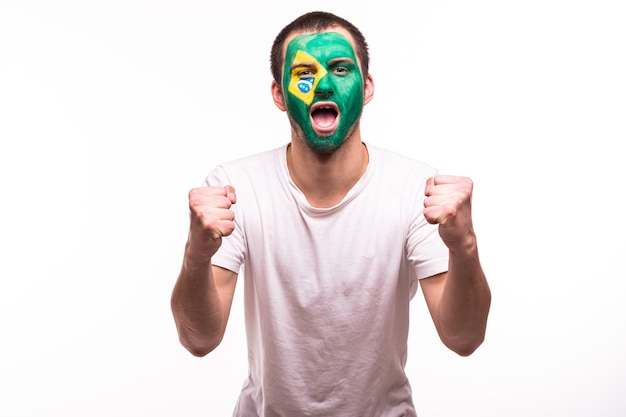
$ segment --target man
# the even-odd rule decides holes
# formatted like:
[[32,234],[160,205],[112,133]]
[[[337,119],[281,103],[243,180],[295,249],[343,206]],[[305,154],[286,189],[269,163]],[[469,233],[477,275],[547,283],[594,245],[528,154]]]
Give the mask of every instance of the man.
[[249,374],[234,410],[234,416],[356,416],[416,416],[409,383],[404,372],[407,355],[409,304],[420,285],[442,343],[460,355],[470,355],[484,340],[491,295],[480,263],[471,215],[472,182],[469,178],[439,175],[430,166],[362,142],[359,122],[363,108],[374,96],[374,81],[368,70],[368,47],[360,31],[350,23],[330,13],[314,12],[303,15],[284,28],[276,38],[271,52],[272,94],[277,108],[286,112],[291,125],[291,141],[282,147],[218,166],[208,175],[204,186],[189,192],[190,228],[181,271],[172,293],[172,308],[181,343],[193,354],[202,357],[217,347],[224,336],[239,270],[243,268],[246,331],[248,340]]

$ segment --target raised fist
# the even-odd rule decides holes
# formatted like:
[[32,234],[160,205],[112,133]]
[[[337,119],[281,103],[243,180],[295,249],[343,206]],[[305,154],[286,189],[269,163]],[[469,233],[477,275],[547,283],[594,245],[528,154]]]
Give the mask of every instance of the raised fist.
[[471,201],[473,189],[473,183],[471,179],[465,177],[441,175],[428,179],[425,187],[424,216],[430,224],[439,224],[439,232],[444,242],[450,249],[459,248],[466,244],[474,242],[475,236],[472,223],[471,208]]
[[216,253],[222,242],[222,237],[230,235],[233,231],[235,227],[234,220],[235,216],[230,207],[236,203],[236,196],[234,188],[230,185],[223,187],[204,187],[192,189],[189,193],[190,223],[189,238],[189,246],[197,255],[201,254],[210,258]]

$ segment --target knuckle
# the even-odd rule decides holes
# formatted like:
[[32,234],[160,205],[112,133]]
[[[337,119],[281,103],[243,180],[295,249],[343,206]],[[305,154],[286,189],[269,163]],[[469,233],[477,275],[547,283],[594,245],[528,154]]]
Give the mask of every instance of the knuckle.
[[472,192],[474,183],[473,182],[470,178],[466,177],[464,177],[463,186],[464,191],[469,194]]

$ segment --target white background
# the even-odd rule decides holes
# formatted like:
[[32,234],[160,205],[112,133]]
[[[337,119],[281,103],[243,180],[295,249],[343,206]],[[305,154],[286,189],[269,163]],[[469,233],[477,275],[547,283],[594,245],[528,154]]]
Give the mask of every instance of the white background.
[[436,337],[420,293],[414,300],[408,369],[420,417],[626,416],[626,324],[624,256],[624,142],[626,138],[626,16],[621,0],[431,1],[323,1],[215,2],[191,0],[4,1],[0,5],[0,380],[0,416],[229,416],[247,371],[240,284],[224,343],[208,357],[194,358],[179,345],[169,307],[170,292],[179,269],[187,228],[187,195],[216,163],[283,144],[289,138],[286,117],[271,103],[268,55],[273,38],[284,25],[305,11],[320,9],[339,13],[360,27],[370,42],[376,97],[366,108],[362,125],[364,139],[435,165],[445,173],[467,175],[475,180],[474,212],[482,259],[494,295],[487,340],[474,355],[463,359],[446,350]]

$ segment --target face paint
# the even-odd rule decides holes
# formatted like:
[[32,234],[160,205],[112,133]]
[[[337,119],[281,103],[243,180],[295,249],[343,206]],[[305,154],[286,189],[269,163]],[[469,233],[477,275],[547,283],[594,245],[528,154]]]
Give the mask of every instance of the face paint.
[[310,63],[310,66],[294,66],[291,70],[291,78],[288,91],[309,106],[314,99],[315,89],[319,83],[320,79],[324,77],[327,73],[326,69],[319,64],[316,59],[305,52],[298,50],[294,58],[293,63]]
[[363,80],[352,45],[344,36],[335,31],[297,36],[287,46],[283,78],[283,84],[286,88],[286,105],[290,117],[301,130],[301,134],[312,149],[321,152],[329,153],[339,148],[354,129],[362,111],[364,101],[363,90]]

